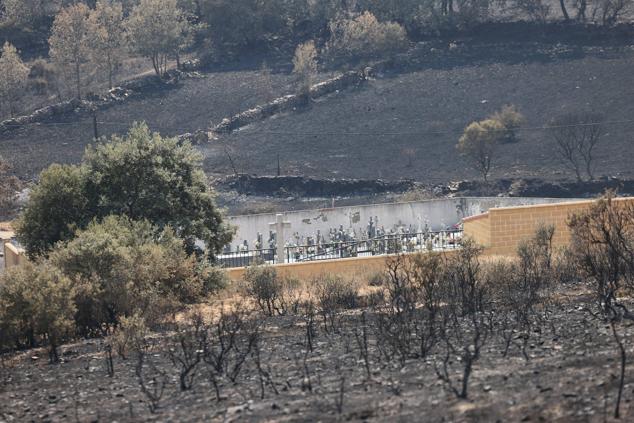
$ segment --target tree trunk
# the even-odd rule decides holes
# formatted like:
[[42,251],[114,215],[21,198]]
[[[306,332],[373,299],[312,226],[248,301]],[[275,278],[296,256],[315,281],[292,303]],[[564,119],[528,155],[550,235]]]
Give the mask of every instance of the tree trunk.
[[108,76],[109,89],[112,90],[113,86],[113,69],[112,64],[111,55],[109,52],[107,55]]
[[624,380],[626,364],[626,353],[625,348],[621,339],[618,334],[616,329],[615,322],[613,321],[610,323],[614,338],[617,344],[620,354],[621,367],[620,372],[619,387],[615,409],[614,418],[620,418],[620,406],[624,384]]
[[81,84],[80,69],[80,65],[79,61],[75,61],[75,69],[76,85],[77,99],[81,101]]
[[577,18],[578,21],[585,22],[586,20],[586,16],[587,0],[581,0],[579,4]]
[[565,21],[569,21],[570,19],[565,3],[565,0],[560,0],[560,5]]

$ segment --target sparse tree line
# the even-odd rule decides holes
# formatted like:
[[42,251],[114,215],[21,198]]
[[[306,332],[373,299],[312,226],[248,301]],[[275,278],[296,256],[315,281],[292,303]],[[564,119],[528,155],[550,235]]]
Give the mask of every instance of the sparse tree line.
[[[561,163],[574,174],[576,180],[580,182],[585,180],[592,181],[595,177],[595,161],[597,150],[605,136],[605,119],[602,114],[594,112],[583,111],[568,113],[556,116],[541,128],[533,128],[543,131],[544,136],[551,142]],[[502,144],[518,140],[518,133],[525,121],[524,117],[514,105],[506,105],[485,120],[473,122],[466,127],[456,146],[460,154],[466,158],[487,183],[492,166]]]
[[[149,58],[156,75],[163,76],[172,61],[178,66],[183,53],[193,48],[207,61],[219,61],[262,44],[294,44],[299,39],[314,39],[325,60],[353,61],[383,58],[407,48],[408,37],[426,33],[434,33],[454,28],[466,28],[491,19],[499,10],[510,10],[539,21],[548,20],[553,14],[551,2],[512,0],[416,0],[394,1],[361,0],[353,1],[275,0],[263,2],[256,0],[110,0],[86,1],[2,0],[2,20],[4,28],[46,28],[51,64],[43,60],[32,62],[30,73],[11,44],[4,45],[0,69],[4,75],[9,75],[0,86],[0,100],[5,115],[13,115],[17,110],[18,98],[28,84],[36,93],[61,96],[62,87],[67,87],[74,97],[80,98],[88,91],[98,89],[95,84],[112,88],[126,58],[133,56]],[[559,4],[565,20],[613,25],[632,8],[633,0],[561,0]]]

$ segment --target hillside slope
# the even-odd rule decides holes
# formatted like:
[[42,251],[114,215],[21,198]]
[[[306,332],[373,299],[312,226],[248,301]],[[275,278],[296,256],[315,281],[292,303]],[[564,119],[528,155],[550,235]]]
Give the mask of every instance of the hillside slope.
[[456,65],[437,63],[433,68],[419,69],[403,73],[383,74],[356,91],[343,93],[314,103],[308,110],[283,116],[250,126],[223,139],[221,144],[205,147],[206,167],[209,172],[227,173],[231,171],[225,149],[229,149],[240,172],[259,174],[275,174],[279,153],[283,173],[318,177],[379,178],[389,179],[412,178],[422,182],[440,182],[477,176],[456,153],[455,145],[465,126],[473,120],[482,119],[506,103],[516,104],[526,116],[526,130],[521,131],[519,142],[502,146],[494,162],[493,177],[539,177],[549,179],[571,177],[556,157],[554,144],[547,131],[541,129],[553,116],[565,112],[590,109],[605,114],[607,134],[597,152],[598,175],[632,177],[631,164],[634,158],[633,139],[634,52],[629,48],[615,50],[590,48],[571,52],[567,50],[519,60],[507,60],[502,49],[495,61],[495,51],[487,62]]

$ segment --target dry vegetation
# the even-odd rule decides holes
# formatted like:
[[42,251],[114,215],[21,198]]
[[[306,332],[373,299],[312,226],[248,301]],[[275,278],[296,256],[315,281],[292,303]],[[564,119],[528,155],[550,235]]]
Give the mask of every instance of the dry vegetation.
[[[156,324],[139,317],[123,318],[110,336],[61,347],[60,364],[46,365],[37,350],[3,356],[3,418],[7,419],[97,419],[274,420],[278,421],[323,420],[415,420],[424,414],[429,421],[532,420],[565,421],[581,418],[592,422],[632,417],[631,372],[626,363],[631,352],[630,278],[631,226],[634,209],[607,196],[585,213],[570,220],[576,241],[568,252],[551,248],[553,229],[545,226],[519,247],[517,259],[482,259],[480,248],[469,242],[455,255],[429,254],[393,257],[383,274],[372,277],[371,286],[362,290],[358,282],[328,276],[305,282],[279,277],[271,267],[252,267],[241,285],[212,302]],[[69,382],[63,387],[58,384],[60,376]]]

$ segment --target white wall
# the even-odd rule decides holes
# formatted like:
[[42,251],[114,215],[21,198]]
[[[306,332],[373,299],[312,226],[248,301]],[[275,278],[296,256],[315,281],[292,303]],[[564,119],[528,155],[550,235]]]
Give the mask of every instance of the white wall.
[[[338,228],[342,224],[344,229],[354,228],[358,234],[365,232],[370,218],[378,218],[378,224],[387,230],[399,226],[423,228],[426,222],[434,230],[439,230],[460,222],[462,218],[486,212],[489,208],[573,201],[569,199],[502,197],[469,197],[467,198],[452,198],[402,203],[378,204],[360,206],[340,207],[325,209],[283,212],[285,221],[291,222],[290,230],[286,231],[287,241],[293,233],[298,232],[300,236],[315,236],[319,229],[322,235],[328,235],[330,228]],[[238,227],[232,244],[232,248],[246,240],[252,248],[258,232],[263,233],[265,245],[269,234],[269,223],[275,222],[275,213],[250,215],[230,216],[229,223]]]

